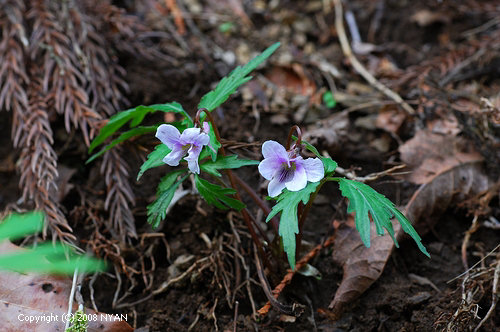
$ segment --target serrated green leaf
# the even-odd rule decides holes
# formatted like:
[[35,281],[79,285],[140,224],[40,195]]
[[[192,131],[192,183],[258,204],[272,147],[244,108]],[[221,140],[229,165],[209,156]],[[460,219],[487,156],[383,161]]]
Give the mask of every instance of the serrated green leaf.
[[161,166],[166,164],[162,161],[167,154],[171,152],[171,148],[170,150],[165,144],[160,144],[155,147],[155,148],[148,156],[146,161],[141,165],[140,170],[140,171],[137,176],[137,181],[141,178],[145,171],[149,170],[149,169]]
[[209,161],[204,163],[200,165],[201,170],[212,175],[216,176],[221,177],[220,171],[219,173],[218,170],[223,169],[233,169],[243,167],[243,166],[258,165],[259,161],[243,159],[238,159],[238,155],[231,155],[229,156],[221,156],[215,161]]
[[297,209],[300,202],[307,204],[311,194],[315,192],[320,182],[309,182],[304,189],[297,191],[290,191],[286,189],[278,196],[276,206],[275,204],[266,219],[267,223],[276,215],[281,212],[279,228],[279,235],[282,237],[284,249],[287,255],[289,263],[293,270],[295,267],[295,257],[296,245],[295,236],[299,233],[298,224],[298,220]]
[[148,133],[156,131],[158,125],[153,126],[142,126],[135,128],[129,130],[121,134],[118,138],[114,139],[111,143],[107,144],[102,150],[95,154],[90,157],[86,162],[86,164],[91,162],[115,146],[135,136],[139,136]]
[[239,211],[245,207],[245,203],[228,196],[236,194],[236,192],[234,189],[226,188],[213,184],[201,178],[197,175],[195,175],[195,184],[197,189],[200,194],[208,203],[213,205],[221,209],[225,210],[229,208],[232,208]]
[[110,118],[107,124],[101,129],[99,134],[91,143],[89,147],[89,154],[98,146],[103,143],[106,139],[112,135],[128,122],[130,122],[130,127],[132,128],[138,126],[143,120],[146,115],[150,113],[155,113],[156,111],[180,113],[184,116],[182,123],[187,127],[193,126],[193,121],[185,111],[180,104],[176,102],[171,102],[173,103],[158,104],[146,106],[142,105],[125,111],[120,112]]
[[366,247],[370,247],[370,216],[375,224],[377,235],[383,235],[385,228],[395,242],[396,247],[399,247],[398,243],[394,236],[394,231],[390,220],[394,215],[401,225],[403,230],[413,238],[422,252],[429,257],[430,256],[425,247],[422,245],[420,237],[413,227],[410,222],[395,206],[392,202],[366,184],[351,180],[344,179],[340,179],[339,184],[342,195],[349,199],[348,212],[355,212],[355,224],[362,240]]
[[178,187],[190,174],[183,176],[180,180],[176,181],[179,176],[186,172],[186,170],[177,170],[169,173],[161,179],[157,189],[157,193],[155,201],[147,206],[148,223],[150,223],[154,229],[159,226],[160,222],[166,218],[167,209],[171,202]]
[[214,90],[203,96],[197,108],[205,108],[210,112],[227,100],[230,95],[234,93],[239,86],[249,81],[252,77],[248,76],[247,75],[272,54],[280,45],[280,43],[275,43],[243,67],[238,66],[226,77],[222,79]]

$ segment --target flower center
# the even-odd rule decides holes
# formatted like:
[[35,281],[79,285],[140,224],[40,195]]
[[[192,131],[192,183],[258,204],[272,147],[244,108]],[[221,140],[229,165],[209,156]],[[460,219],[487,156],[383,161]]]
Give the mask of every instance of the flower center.
[[182,148],[183,153],[184,152],[190,149],[190,148],[192,144],[184,144],[186,145],[182,145],[181,150]]
[[290,165],[289,167],[287,162],[284,162],[283,161],[281,170],[279,174],[279,178],[278,178],[280,182],[286,182],[290,181],[293,177],[294,173],[296,169],[296,165],[294,161],[290,161]]

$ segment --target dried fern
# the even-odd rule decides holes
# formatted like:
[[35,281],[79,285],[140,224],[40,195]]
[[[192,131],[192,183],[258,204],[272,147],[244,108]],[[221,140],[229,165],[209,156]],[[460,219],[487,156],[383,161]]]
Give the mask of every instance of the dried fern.
[[[28,96],[29,102],[28,115],[24,121],[20,144],[23,146],[19,162],[19,168],[21,172],[20,184],[23,189],[23,200],[29,199],[34,201],[36,209],[44,210],[49,219],[53,234],[63,240],[68,241],[75,240],[75,237],[71,234],[72,230],[68,224],[57,202],[52,198],[56,195],[51,194],[51,190],[58,190],[56,180],[58,176],[57,167],[57,156],[53,148],[53,135],[48,116],[46,98],[42,88],[42,74],[40,68],[32,64],[30,72],[30,82],[28,86]],[[44,237],[46,234],[46,229],[44,229]]]
[[[66,240],[74,239],[69,226],[54,195],[50,194],[51,190],[57,190],[57,156],[54,150],[53,133],[49,122],[56,116],[62,117],[67,133],[78,128],[86,145],[102,125],[103,119],[123,108],[128,102],[124,95],[129,89],[124,79],[125,71],[119,64],[116,51],[151,58],[158,58],[158,53],[152,49],[144,46],[137,34],[147,30],[136,17],[129,16],[109,1],[87,0],[83,1],[5,0],[0,2],[0,108],[12,112],[12,145],[21,149],[20,161],[17,165],[21,176],[20,184],[25,201],[32,200],[36,208],[47,211],[50,227],[54,235]],[[105,208],[110,211],[110,220],[107,224],[115,238],[136,237],[134,219],[130,208],[135,200],[128,179],[128,168],[120,153],[111,150],[102,160],[101,171],[105,178],[107,192]]]

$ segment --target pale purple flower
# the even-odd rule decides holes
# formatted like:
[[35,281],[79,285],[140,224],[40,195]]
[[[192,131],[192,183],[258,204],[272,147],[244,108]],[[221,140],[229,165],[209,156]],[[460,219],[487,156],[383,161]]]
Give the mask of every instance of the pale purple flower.
[[163,158],[163,162],[171,166],[177,166],[182,158],[187,154],[189,155],[184,158],[188,163],[189,170],[194,173],[199,174],[200,172],[198,161],[199,156],[203,147],[204,146],[209,144],[210,139],[207,133],[209,129],[208,123],[203,123],[203,129],[199,128],[187,128],[181,134],[177,128],[172,125],[166,124],[159,125],[155,136],[172,151]]
[[318,158],[313,158],[303,159],[300,155],[296,155],[294,151],[287,152],[283,146],[277,142],[271,140],[265,142],[262,146],[262,153],[265,159],[260,162],[258,168],[260,173],[265,179],[270,180],[268,187],[268,193],[270,197],[277,197],[285,187],[291,191],[298,191],[302,189],[306,186],[308,181],[312,182],[316,182],[320,180],[324,177],[324,169],[322,161]]

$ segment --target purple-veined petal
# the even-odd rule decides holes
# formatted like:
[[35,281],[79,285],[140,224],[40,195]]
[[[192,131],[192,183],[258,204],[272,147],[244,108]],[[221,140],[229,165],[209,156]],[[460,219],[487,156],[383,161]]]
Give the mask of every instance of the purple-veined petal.
[[200,173],[200,170],[198,162],[199,156],[201,152],[202,148],[202,146],[197,146],[193,145],[188,151],[189,155],[184,159],[189,162],[188,163],[188,168],[189,168],[191,172],[198,174]]
[[307,184],[307,177],[306,172],[304,168],[301,163],[296,163],[296,168],[293,174],[293,178],[285,183],[286,188],[291,191],[298,191],[304,188]]
[[284,182],[280,182],[278,177],[274,177],[270,182],[268,186],[268,195],[271,197],[275,197],[279,195],[285,187],[285,183]]
[[307,180],[311,182],[316,182],[321,180],[324,176],[324,167],[322,161],[318,158],[308,158],[303,161],[302,164],[305,170],[307,176]]
[[166,145],[171,149],[173,149],[174,145],[179,142],[181,134],[177,128],[171,125],[167,124],[162,124],[157,128],[156,137],[161,140],[162,143]]
[[182,133],[180,137],[180,139],[183,145],[186,144],[191,144],[196,140],[198,136],[200,136],[201,131],[200,128],[186,128]]
[[263,160],[262,160],[258,166],[259,173],[265,178],[265,179],[270,180],[274,177],[277,172],[279,172],[282,167],[282,164],[279,159],[268,158]]
[[171,152],[168,154],[163,158],[163,162],[171,166],[178,166],[179,164],[180,159],[186,154],[186,151],[181,148],[183,147],[179,144],[175,144]]
[[290,166],[288,153],[282,145],[275,141],[270,140],[265,142],[264,142],[262,146],[262,153],[265,159],[269,158],[272,159],[277,159],[287,163],[289,167]]

